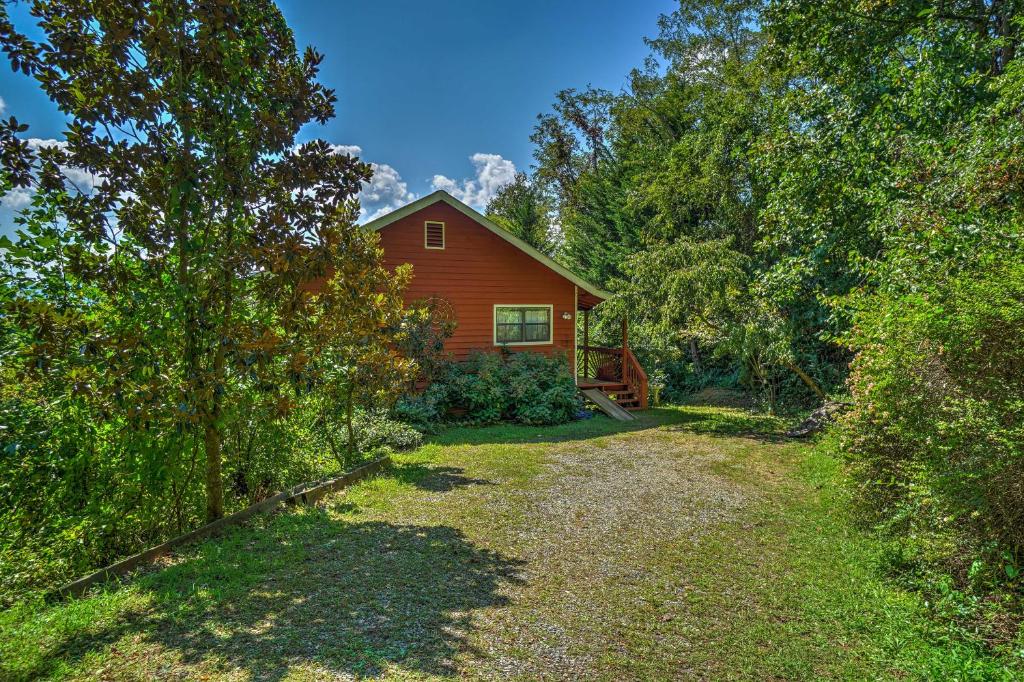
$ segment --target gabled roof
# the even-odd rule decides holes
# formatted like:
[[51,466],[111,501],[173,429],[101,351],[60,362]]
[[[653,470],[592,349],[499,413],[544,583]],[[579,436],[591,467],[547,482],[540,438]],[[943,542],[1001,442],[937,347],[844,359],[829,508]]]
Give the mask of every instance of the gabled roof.
[[535,248],[487,218],[480,213],[443,190],[438,190],[365,224],[366,229],[377,231],[405,217],[437,202],[443,202],[462,213],[493,233],[570,281],[588,293],[602,300],[612,297],[610,293],[586,281]]

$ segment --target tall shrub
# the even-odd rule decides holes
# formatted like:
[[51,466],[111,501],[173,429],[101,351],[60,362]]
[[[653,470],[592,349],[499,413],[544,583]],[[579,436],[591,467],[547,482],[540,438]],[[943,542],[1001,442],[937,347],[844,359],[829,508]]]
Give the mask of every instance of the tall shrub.
[[856,407],[843,421],[843,444],[854,460],[877,516],[923,560],[945,564],[955,574],[965,579],[972,556],[987,563],[989,577],[1015,582],[1024,554],[1024,380],[1024,261],[987,261],[948,280],[942,279],[905,295],[874,297],[858,314],[848,341],[859,350],[849,382]]
[[566,358],[529,352],[514,353],[507,355],[485,351],[476,351],[466,361],[448,363],[422,394],[404,396],[395,406],[396,417],[426,428],[452,417],[479,423],[492,423],[505,420],[528,424],[556,424],[573,420],[581,406],[578,392]]

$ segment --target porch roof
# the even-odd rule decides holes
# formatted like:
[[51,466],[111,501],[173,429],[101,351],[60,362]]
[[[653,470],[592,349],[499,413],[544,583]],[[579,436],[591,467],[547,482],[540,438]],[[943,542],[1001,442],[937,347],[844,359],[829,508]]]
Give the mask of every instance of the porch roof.
[[608,298],[607,292],[599,290],[602,295],[598,295],[582,289],[578,289],[577,302],[577,310],[590,310],[600,303]]

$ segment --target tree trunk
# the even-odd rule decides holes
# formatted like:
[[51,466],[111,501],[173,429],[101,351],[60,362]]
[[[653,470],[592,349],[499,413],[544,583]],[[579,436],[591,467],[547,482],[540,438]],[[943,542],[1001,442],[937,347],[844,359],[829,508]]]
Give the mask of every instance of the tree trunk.
[[764,391],[767,398],[769,409],[769,414],[776,415],[776,399],[774,387],[764,367],[758,358],[755,357],[751,359],[751,367],[755,376],[760,383]]
[[223,484],[221,474],[223,437],[221,432],[222,402],[222,395],[226,381],[226,326],[231,314],[231,295],[230,287],[226,293],[222,325],[217,338],[217,347],[213,362],[213,389],[204,420],[204,439],[206,458],[206,497],[207,521],[213,521],[223,516]]
[[697,374],[703,374],[703,369],[696,341],[697,340],[691,337],[688,342],[689,350],[694,372]]
[[1015,28],[1013,20],[1013,11],[1011,7],[1007,7],[1005,2],[1000,2],[998,6],[999,13],[998,22],[998,32],[999,36],[1004,42],[1000,49],[1000,73],[1004,72],[1009,63],[1015,58],[1016,48],[1016,41]]
[[205,427],[204,438],[206,457],[206,521],[213,521],[223,517],[223,487],[221,475],[221,454],[222,438],[218,428],[213,420],[208,420]]
[[[204,439],[207,464],[206,475],[207,520],[212,521],[223,517],[223,483],[221,474],[223,437],[221,432],[222,396],[226,381],[226,329],[231,315],[232,303],[230,287],[227,288],[223,313],[224,317],[216,340],[217,346],[213,361],[213,389],[206,415]],[[226,281],[230,282],[229,276],[225,276]]]
[[827,400],[827,397],[818,385],[814,382],[812,378],[801,369],[794,363],[790,361],[785,361],[784,363],[786,367],[797,375],[822,401]]
[[765,370],[765,366],[761,364],[761,360],[756,356],[752,356],[750,360],[751,366],[751,371],[754,375],[768,399],[768,415],[775,415],[775,386],[771,383],[771,379]]
[[223,517],[223,484],[221,475],[223,436],[220,430],[223,407],[223,394],[226,382],[226,349],[227,331],[232,312],[232,295],[230,285],[230,275],[225,272],[224,277],[226,289],[222,320],[219,326],[216,341],[217,346],[213,357],[212,380],[212,395],[207,402],[204,418],[204,442],[206,458],[206,515],[209,522]]
[[348,441],[347,451],[348,465],[352,462],[356,453],[356,443],[353,426],[354,396],[354,384],[350,383],[346,401],[346,422]]

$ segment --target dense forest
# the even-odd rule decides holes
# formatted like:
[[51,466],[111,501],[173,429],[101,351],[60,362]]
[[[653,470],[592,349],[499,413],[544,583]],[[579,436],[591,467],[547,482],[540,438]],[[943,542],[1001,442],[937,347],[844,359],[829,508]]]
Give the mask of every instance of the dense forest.
[[[758,410],[795,415],[831,399],[851,405],[820,445],[847,459],[865,524],[893,540],[884,568],[925,594],[959,633],[998,647],[1018,637],[1024,591],[1024,69],[1017,53],[1024,17],[1019,0],[682,0],[678,10],[661,18],[646,62],[631,73],[624,91],[563,90],[535,125],[533,173],[519,175],[486,208],[494,220],[611,293],[595,333],[613,345],[623,313],[631,320],[631,344],[667,403],[709,386],[745,390]],[[403,309],[401,293],[410,272],[385,270],[375,238],[357,227],[359,190],[373,169],[322,141],[296,145],[299,128],[334,116],[334,94],[316,80],[321,54],[300,50],[273,2],[54,2],[36,2],[34,13],[47,41],[32,41],[0,5],[0,44],[12,67],[35,79],[69,121],[63,145],[38,146],[15,117],[0,123],[0,193],[32,190],[32,203],[17,218],[17,237],[0,241],[0,602],[8,602],[257,500],[282,486],[344,468],[378,445],[416,442],[417,434],[401,424],[442,418],[454,391],[474,392],[490,420],[516,415],[515,405],[492,409],[507,372],[548,376],[558,407],[530,413],[531,424],[572,417],[577,404],[551,366],[503,365],[490,358],[457,375],[434,357],[443,343],[427,311]],[[399,398],[427,368],[447,377],[425,396]],[[82,170],[97,180],[87,192],[73,185]]]
[[[554,206],[558,259],[617,294],[606,314],[605,340],[615,343],[621,313],[631,317],[631,344],[670,401],[707,386],[742,387],[755,395],[765,410],[792,411],[820,404],[825,395],[852,403],[829,443],[851,461],[868,516],[894,538],[892,568],[917,581],[950,610],[963,608],[986,637],[1011,640],[1019,619],[1024,557],[1024,267],[1024,66],[1016,55],[1024,18],[1015,0],[925,0],[885,2],[834,0],[683,0],[678,11],[661,19],[648,62],[630,74],[625,92],[564,90],[536,125],[533,195],[514,185],[498,204],[501,215],[515,215],[508,201]],[[1015,615],[1007,625],[1001,614],[1006,603]]]

